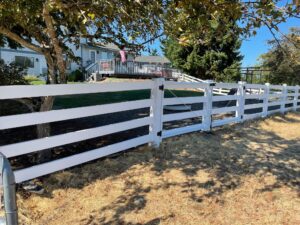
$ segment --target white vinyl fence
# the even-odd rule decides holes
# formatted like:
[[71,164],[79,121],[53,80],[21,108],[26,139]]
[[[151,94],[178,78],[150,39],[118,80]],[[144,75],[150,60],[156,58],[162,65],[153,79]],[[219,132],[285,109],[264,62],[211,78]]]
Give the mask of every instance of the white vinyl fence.
[[[158,146],[162,139],[195,131],[208,131],[214,127],[269,115],[276,112],[283,112],[300,109],[299,86],[259,85],[247,84],[184,82],[166,81],[162,78],[138,82],[127,82],[92,84],[48,85],[32,86],[0,86],[0,100],[49,96],[75,95],[80,94],[140,90],[151,89],[151,98],[142,100],[67,109],[61,109],[44,112],[38,112],[5,116],[0,117],[0,130],[54,122],[137,109],[144,108],[149,108],[150,112],[148,116],[123,122],[111,124],[99,127],[86,129],[23,142],[0,146],[0,152],[9,158],[68,144],[145,126],[149,126],[148,134],[110,145],[27,168],[14,171],[16,182],[18,183],[84,163],[102,157],[148,143]],[[172,90],[194,89],[203,91],[203,96],[189,97],[164,98],[165,89]],[[200,104],[200,109],[164,114],[164,105],[191,105]],[[169,123],[173,121],[180,121],[192,118],[199,118],[198,122],[191,125],[186,125],[167,130],[163,129],[165,123]],[[213,89],[220,89],[229,91],[236,90],[230,95],[218,95]]]

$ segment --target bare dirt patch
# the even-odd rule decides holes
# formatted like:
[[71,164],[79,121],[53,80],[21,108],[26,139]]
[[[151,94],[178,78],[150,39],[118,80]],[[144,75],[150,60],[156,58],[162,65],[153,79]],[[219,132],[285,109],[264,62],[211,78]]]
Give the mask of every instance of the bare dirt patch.
[[300,113],[291,113],[285,116],[278,116],[258,121],[251,121],[241,124],[223,127],[215,130],[211,133],[203,133],[199,132],[168,139],[164,141],[160,150],[154,150],[147,147],[142,147],[111,158],[101,159],[85,165],[50,175],[42,180],[46,190],[44,196],[28,195],[19,191],[18,196],[19,213],[21,224],[47,224],[51,225],[62,224],[66,225],[81,224],[128,224],[133,225],[144,224],[148,225],[165,224],[231,224],[300,224]]

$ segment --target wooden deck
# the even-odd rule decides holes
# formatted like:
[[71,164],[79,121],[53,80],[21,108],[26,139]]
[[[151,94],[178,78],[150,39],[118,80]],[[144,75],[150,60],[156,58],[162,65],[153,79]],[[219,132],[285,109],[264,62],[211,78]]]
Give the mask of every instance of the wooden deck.
[[110,60],[101,60],[88,67],[86,71],[88,76],[92,75],[94,73],[104,76],[116,77],[129,78],[138,78],[143,79],[156,78],[163,77],[167,79],[174,79],[173,73],[177,70],[171,68],[163,66],[165,65],[150,64],[133,61],[127,61],[123,64],[120,60],[114,59]]

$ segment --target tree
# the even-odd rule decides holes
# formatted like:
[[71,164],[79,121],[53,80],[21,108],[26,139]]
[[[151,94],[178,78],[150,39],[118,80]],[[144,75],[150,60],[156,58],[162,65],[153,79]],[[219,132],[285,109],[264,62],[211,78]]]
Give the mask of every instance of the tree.
[[78,46],[80,41],[80,37],[85,36],[91,39],[96,38],[100,41],[105,42],[112,42],[119,45],[123,44],[127,44],[136,40],[150,38],[156,34],[160,19],[159,15],[162,9],[159,1],[149,3],[145,2],[135,1],[130,2],[123,0],[106,1],[102,0],[87,1],[83,0],[74,1],[54,0],[24,0],[8,1],[9,0],[0,2],[0,30],[2,44],[6,43],[11,44],[12,40],[20,45],[31,49],[44,55],[46,59],[48,68],[48,82],[52,84],[55,83],[66,83],[66,66],[64,62],[64,56],[66,55],[71,59],[76,60],[72,51],[67,44],[74,43]]
[[[5,0],[0,2],[0,44],[6,44],[12,47],[18,47],[23,46],[44,55],[47,63],[47,84],[66,83],[67,79],[66,74],[66,66],[64,61],[65,55],[74,60],[78,60],[68,46],[68,43],[72,43],[78,46],[80,42],[80,37],[84,36],[91,39],[96,38],[103,42],[112,42],[118,44],[131,44],[136,40],[144,40],[155,36],[161,23],[159,17],[162,11],[161,1],[148,2],[120,0],[95,0],[91,1],[81,0],[74,1],[54,0]],[[47,111],[52,109],[54,98],[50,96],[43,98],[39,111]],[[49,136],[50,130],[50,126],[46,124],[37,125],[37,133],[39,138]]]
[[283,36],[279,39],[269,41],[271,48],[267,53],[260,56],[261,67],[270,70],[269,75],[269,82],[273,84],[281,84],[285,83],[291,85],[300,84],[300,28],[298,27],[296,28],[291,28],[289,34]]
[[[285,5],[278,7],[279,0],[245,1],[232,0],[206,1],[189,0],[191,1],[171,1],[165,17],[165,24],[164,29],[166,36],[171,40],[166,45],[171,44],[175,46],[168,50],[171,61],[187,71],[192,71],[192,73],[200,75],[204,78],[216,78],[221,81],[229,75],[239,67],[239,57],[234,49],[222,53],[218,49],[225,43],[238,48],[239,42],[237,41],[226,40],[227,36],[232,37],[239,35],[244,38],[251,36],[256,34],[256,29],[262,26],[267,26],[272,33],[279,30],[278,24],[285,22],[287,18],[292,17],[299,18],[299,1],[288,1]],[[237,57],[235,62],[228,61],[227,57],[230,51]],[[237,72],[232,79],[236,80],[239,77]],[[179,54],[178,59],[174,59],[174,53]],[[203,50],[204,46],[212,46],[209,49]],[[230,67],[225,70],[226,66],[222,65],[224,63]],[[207,70],[211,70],[210,74],[205,74]],[[224,74],[219,73],[224,68]],[[217,45],[222,44],[218,47],[214,46],[215,42]],[[231,34],[229,30],[235,32]],[[217,41],[212,42],[213,38]]]
[[213,79],[219,81],[236,81],[240,80],[240,74],[239,70],[242,57],[239,52],[241,42],[239,39],[239,34],[236,30],[236,25],[232,23],[232,25],[224,25],[227,27],[226,32],[222,35],[217,34],[215,29],[211,28],[211,31],[207,33],[205,37],[206,42],[194,43],[190,45],[182,45],[179,41],[170,38],[163,42],[163,49],[165,54],[170,60],[173,66],[202,79]]
[[207,34],[213,28],[215,33],[221,35],[226,32],[227,27],[223,25],[230,24],[234,21],[239,21],[238,32],[239,33],[246,37],[256,34],[256,29],[262,26],[267,26],[271,32],[278,30],[278,25],[290,17],[300,18],[299,16],[300,2],[288,0],[285,5],[282,5],[282,1],[278,0],[245,1],[235,0],[221,0],[211,1],[207,0],[201,1],[196,0],[182,1],[175,0],[169,2],[168,9],[166,12],[164,28],[165,34],[169,37],[179,41],[183,45],[191,45],[201,43],[206,41]]
[[154,49],[150,50],[150,56],[158,56],[159,54],[158,55],[158,50],[157,49]]

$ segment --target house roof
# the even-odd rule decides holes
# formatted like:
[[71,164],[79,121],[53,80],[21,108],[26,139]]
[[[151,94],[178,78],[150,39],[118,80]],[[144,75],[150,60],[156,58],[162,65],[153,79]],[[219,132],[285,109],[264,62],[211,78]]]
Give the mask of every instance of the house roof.
[[[89,46],[99,48],[105,49],[105,50],[117,52],[121,50],[120,49],[116,44],[112,43],[108,43],[104,44],[105,43],[96,42],[90,43],[90,42],[86,44]],[[129,48],[125,48],[126,51],[130,51],[130,49]]]
[[99,47],[107,49],[107,50],[118,51],[121,49],[116,45],[112,43],[102,44],[104,43],[95,43],[95,45],[97,45]]
[[170,60],[163,56],[139,56],[135,58],[135,61],[140,62],[155,63],[167,64],[170,63]]

